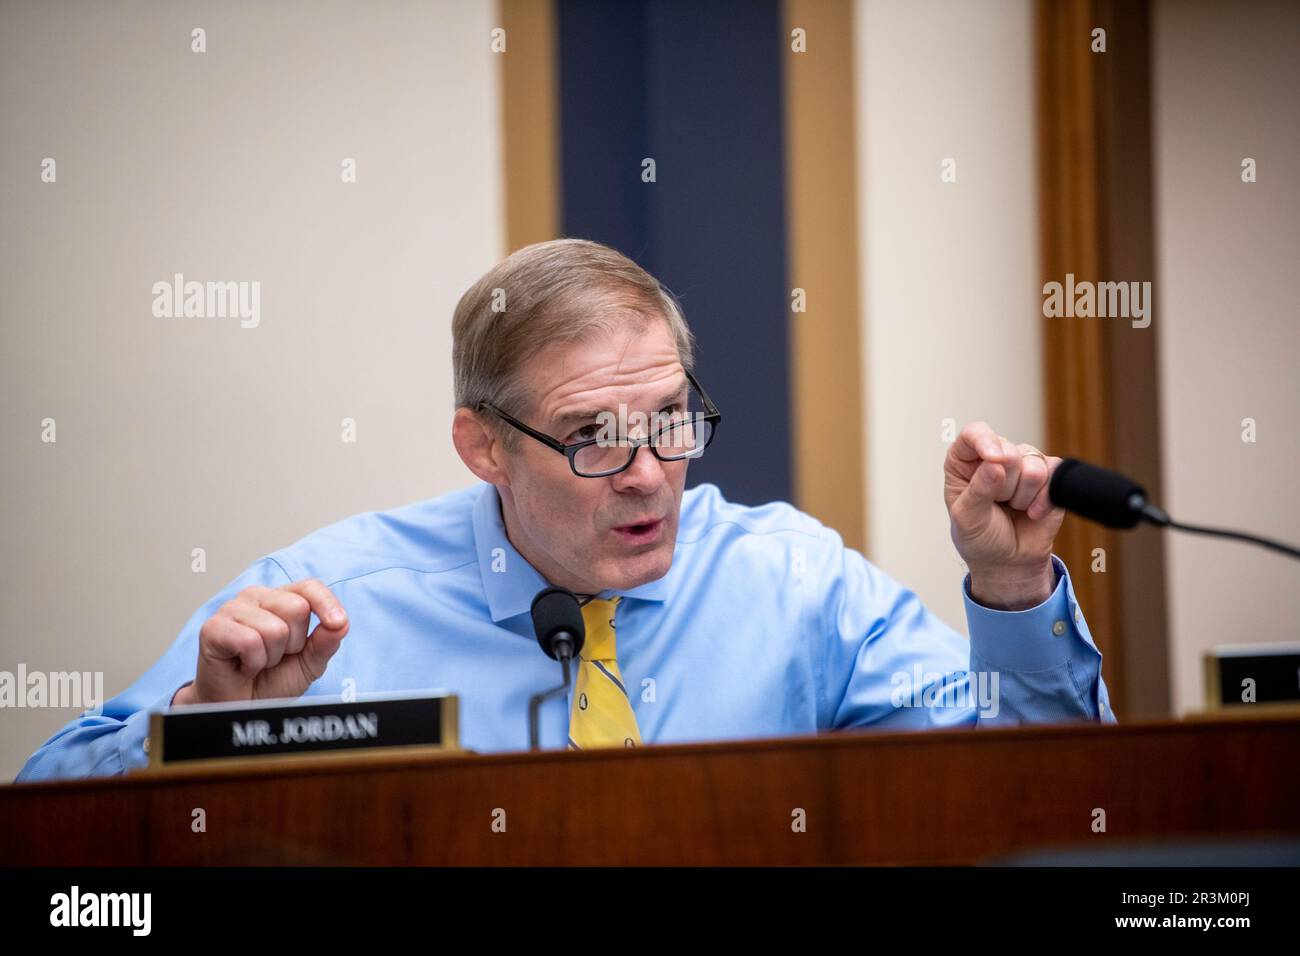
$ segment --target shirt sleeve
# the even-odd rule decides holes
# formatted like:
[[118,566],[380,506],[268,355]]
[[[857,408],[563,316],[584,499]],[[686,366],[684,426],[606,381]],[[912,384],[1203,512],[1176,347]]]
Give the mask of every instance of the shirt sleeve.
[[962,584],[971,648],[971,671],[999,675],[1002,706],[995,722],[1010,723],[1055,721],[1081,718],[1116,724],[1101,671],[1101,654],[1091,636],[1064,563],[1055,555],[1051,557],[1057,581],[1052,595],[1039,606],[1021,611],[998,611],[979,604],[971,597],[969,573]]
[[829,728],[873,727],[900,729],[985,726],[1086,719],[1115,722],[1100,673],[1101,656],[1087,630],[1063,562],[1052,556],[1057,578],[1055,592],[1039,607],[1016,612],[987,609],[970,598],[969,578],[962,584],[970,636],[969,641],[928,610],[913,591],[899,584],[833,535],[838,545],[829,561],[829,591],[823,594],[824,626],[829,642],[822,672],[826,681],[822,725]]
[[163,657],[127,690],[67,724],[32,754],[16,778],[16,782],[112,775],[148,765],[145,743],[149,730],[149,714],[167,708],[178,689],[194,678],[197,666],[199,632],[204,622],[247,586],[280,587],[292,580],[276,560],[267,556],[254,563],[193,614]]

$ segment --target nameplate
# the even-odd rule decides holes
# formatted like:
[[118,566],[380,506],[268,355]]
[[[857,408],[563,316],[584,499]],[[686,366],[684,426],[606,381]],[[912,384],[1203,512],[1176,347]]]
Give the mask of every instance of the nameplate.
[[320,697],[180,706],[151,715],[149,745],[150,768],[188,764],[201,761],[316,754],[335,755],[360,751],[416,748],[458,751],[458,697],[438,690],[418,693],[367,695],[351,699]]
[[1228,645],[1213,648],[1204,655],[1205,669],[1206,704],[1209,711],[1234,710],[1252,706],[1273,708],[1300,706],[1300,644],[1291,643]]

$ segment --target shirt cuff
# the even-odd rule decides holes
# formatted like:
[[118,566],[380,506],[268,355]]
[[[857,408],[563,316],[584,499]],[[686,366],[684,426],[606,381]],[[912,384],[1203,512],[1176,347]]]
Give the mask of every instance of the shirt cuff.
[[1099,654],[1088,633],[1065,564],[1053,554],[1051,560],[1056,576],[1056,585],[1051,595],[1039,606],[1019,611],[994,610],[978,604],[971,595],[969,572],[965,577],[962,588],[970,637],[972,657],[999,670],[1026,672],[1049,670],[1078,659],[1081,641],[1094,653]]
[[119,757],[124,771],[146,767],[150,761],[146,746],[150,725],[150,715],[155,712],[159,712],[169,709],[176,690],[161,699],[152,706],[135,712],[126,718],[117,736],[119,747]]

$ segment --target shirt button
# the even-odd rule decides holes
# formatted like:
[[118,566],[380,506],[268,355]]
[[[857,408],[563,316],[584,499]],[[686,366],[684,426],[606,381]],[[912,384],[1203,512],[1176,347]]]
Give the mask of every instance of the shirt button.
[[1058,620],[1053,624],[1052,629],[1054,635],[1060,636],[1066,632],[1066,623],[1062,620]]
[[1081,611],[1077,606],[1074,610],[1074,620],[1076,624],[1080,622],[1081,618]]

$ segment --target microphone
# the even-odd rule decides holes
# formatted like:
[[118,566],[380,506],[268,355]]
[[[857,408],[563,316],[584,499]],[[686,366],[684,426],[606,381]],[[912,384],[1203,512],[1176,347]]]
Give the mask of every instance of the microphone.
[[570,684],[570,662],[581,650],[585,641],[585,624],[580,605],[575,595],[566,589],[558,587],[548,587],[534,596],[530,611],[535,634],[541,649],[551,658],[562,663],[563,684],[532,696],[529,701],[528,726],[530,750],[539,750],[539,718],[541,704],[552,697],[568,692]]
[[550,587],[538,593],[531,603],[531,616],[536,637],[543,651],[551,658],[563,662],[579,653],[585,641],[585,625],[579,602],[573,593],[564,588]]
[[[1049,483],[1049,496],[1054,504],[1080,516],[1112,528],[1132,528],[1145,516],[1144,509],[1148,504],[1145,488],[1123,475],[1076,459],[1066,458],[1058,465]],[[1159,524],[1168,523],[1167,514],[1164,521],[1155,520]]]
[[1164,510],[1150,502],[1143,487],[1124,475],[1076,459],[1066,458],[1057,466],[1049,483],[1048,494],[1053,504],[1082,517],[1112,528],[1129,529],[1142,520],[1161,527],[1249,542],[1300,559],[1300,550],[1284,543],[1243,532],[1181,523],[1173,520]]

